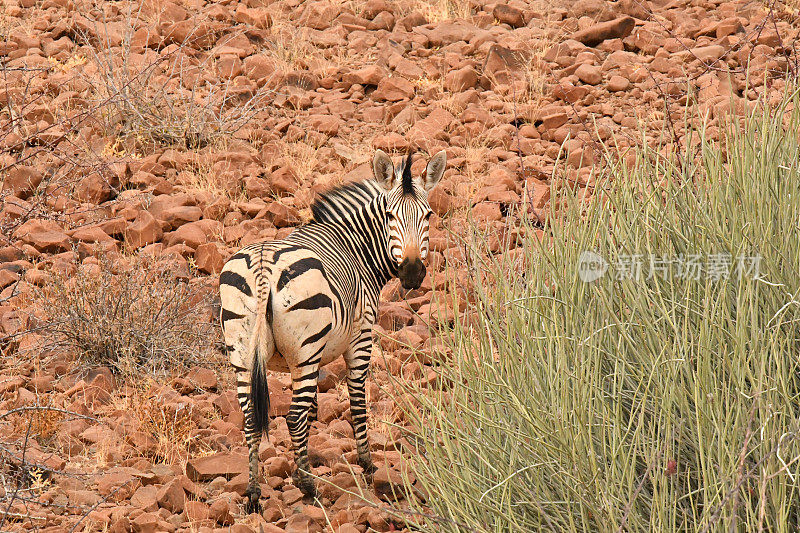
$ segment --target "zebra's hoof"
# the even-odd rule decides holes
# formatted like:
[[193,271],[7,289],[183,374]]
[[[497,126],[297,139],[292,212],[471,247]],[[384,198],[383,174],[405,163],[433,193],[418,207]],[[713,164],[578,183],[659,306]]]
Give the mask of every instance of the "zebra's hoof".
[[377,469],[374,465],[370,458],[369,460],[359,460],[359,466],[361,466],[363,470],[363,473],[368,482],[372,483],[373,476]]
[[293,481],[295,486],[302,492],[304,496],[313,498],[317,496],[315,485],[313,480],[310,476],[301,474],[298,470],[293,475]]
[[260,501],[261,492],[260,487],[256,486],[254,487],[250,487],[245,491],[245,495],[247,498],[245,509],[248,514],[259,513],[261,512]]

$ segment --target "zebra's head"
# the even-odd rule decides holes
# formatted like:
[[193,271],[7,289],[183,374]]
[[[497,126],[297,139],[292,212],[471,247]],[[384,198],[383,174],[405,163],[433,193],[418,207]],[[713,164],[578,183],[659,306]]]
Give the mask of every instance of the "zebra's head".
[[388,252],[396,264],[401,285],[406,289],[416,289],[421,285],[426,273],[424,262],[427,258],[429,245],[429,219],[432,213],[428,200],[428,192],[434,188],[443,175],[446,163],[446,155],[444,149],[431,158],[422,176],[414,178],[411,173],[411,153],[395,167],[388,155],[379,149],[373,159],[373,169],[376,180],[386,190],[387,204],[386,212],[388,227]]

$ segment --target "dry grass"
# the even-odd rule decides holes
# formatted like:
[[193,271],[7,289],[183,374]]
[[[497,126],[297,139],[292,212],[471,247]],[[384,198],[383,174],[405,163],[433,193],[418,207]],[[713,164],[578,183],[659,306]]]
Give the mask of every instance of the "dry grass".
[[34,296],[34,304],[47,317],[43,329],[51,335],[49,342],[76,355],[90,365],[106,365],[123,374],[135,374],[143,371],[158,372],[180,368],[197,361],[210,352],[216,329],[211,323],[207,305],[187,283],[176,278],[168,264],[160,264],[149,258],[132,258],[127,266],[104,259],[97,270],[81,269],[75,276],[53,273],[51,283],[39,289]]
[[[277,71],[284,74],[293,71],[311,71],[319,74],[334,73],[343,67],[352,68],[357,68],[374,60],[376,53],[370,50],[362,52],[356,52],[345,46],[318,46],[313,43],[310,37],[311,31],[306,26],[299,26],[298,21],[292,19],[298,16],[293,12],[274,9],[272,15],[271,40],[262,48],[261,52],[275,61]],[[360,6],[352,11],[360,13]],[[356,3],[351,3],[352,9]]]
[[188,159],[178,176],[178,180],[184,188],[211,193],[216,197],[226,198],[232,202],[243,202],[249,199],[247,192],[240,179],[232,179],[228,173],[221,173],[214,169],[212,165],[205,158],[195,155]]
[[[83,74],[85,80],[90,84],[94,97],[91,104],[99,108],[107,136],[118,136],[132,141],[134,145],[142,147],[172,145],[187,148],[201,147],[231,136],[249,123],[266,102],[272,91],[266,88],[258,89],[237,86],[224,79],[217,80],[207,76],[207,72],[216,68],[213,53],[196,53],[190,49],[195,36],[189,35],[182,44],[166,46],[159,55],[148,50],[143,53],[135,52],[132,44],[135,30],[146,26],[147,21],[141,12],[128,10],[122,44],[114,47],[92,47]],[[109,40],[109,29],[102,24],[97,30],[103,40]]]
[[428,21],[434,23],[457,19],[469,19],[475,11],[475,7],[470,0],[418,0],[412,4],[414,9],[422,13]]
[[[178,403],[167,401],[164,397],[161,383],[149,377],[136,383],[135,392],[118,400],[118,407],[132,415],[139,431],[145,434],[155,445],[145,450],[144,455],[158,462],[170,465],[179,464],[184,467],[188,457],[199,457],[213,452],[196,435],[198,414],[194,411],[191,403]],[[137,454],[143,451],[137,450]]]

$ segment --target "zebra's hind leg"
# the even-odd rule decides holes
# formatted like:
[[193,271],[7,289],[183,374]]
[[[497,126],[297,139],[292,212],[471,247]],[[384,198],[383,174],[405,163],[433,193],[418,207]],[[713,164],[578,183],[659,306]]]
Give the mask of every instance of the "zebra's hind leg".
[[318,409],[318,393],[315,391],[309,410],[309,414],[308,419],[310,424],[317,421]]
[[371,482],[372,476],[376,470],[372,461],[367,431],[367,417],[365,385],[370,362],[370,353],[372,345],[371,334],[364,334],[351,345],[351,349],[345,354],[348,371],[347,380],[352,423],[357,447],[358,463],[363,469],[366,477]]
[[296,469],[292,476],[295,484],[305,496],[314,497],[316,493],[315,484],[310,474],[311,470],[308,455],[308,445],[310,421],[309,416],[312,405],[316,397],[318,374],[318,361],[308,363],[292,371],[293,385],[293,393],[292,402],[286,419],[295,452]]
[[261,439],[261,431],[249,433],[247,421],[245,427],[247,445],[249,449],[248,453],[249,459],[249,483],[244,495],[247,497],[246,510],[247,514],[260,513],[260,502],[261,490],[259,482],[259,447]]
[[256,419],[256,414],[252,399],[252,370],[237,370],[236,374],[237,386],[237,396],[245,416],[244,425],[245,440],[249,450],[249,483],[244,495],[247,499],[246,510],[247,514],[260,512],[260,501],[261,491],[259,481],[259,447],[263,429]]
[[[251,362],[245,366],[242,354],[234,350],[231,354],[231,363],[236,371],[237,398],[244,414],[244,428],[245,440],[249,450],[249,483],[244,496],[248,498],[246,508],[247,513],[260,513],[260,501],[261,491],[259,481],[259,459],[258,452],[262,434],[267,428],[268,420],[267,415],[269,400],[265,377],[259,368],[258,357],[253,357]],[[246,366],[254,367],[249,369]]]

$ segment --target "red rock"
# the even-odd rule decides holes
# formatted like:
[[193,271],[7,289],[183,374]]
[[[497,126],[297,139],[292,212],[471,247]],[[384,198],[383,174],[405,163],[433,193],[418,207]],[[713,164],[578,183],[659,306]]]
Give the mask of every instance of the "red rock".
[[175,478],[158,489],[157,498],[158,504],[163,508],[175,514],[183,513],[186,497],[183,487],[179,479]]
[[289,519],[285,526],[284,530],[288,533],[320,533],[325,530],[321,525],[305,514],[294,514]]
[[372,98],[378,101],[399,101],[412,98],[414,94],[414,85],[409,81],[399,77],[384,77],[379,83],[377,88],[372,94]]
[[220,476],[230,479],[248,469],[248,460],[246,455],[236,455],[228,453],[219,453],[214,455],[190,459],[187,463],[186,468],[186,473],[190,480],[197,482],[208,481]]
[[[194,19],[188,19],[173,24],[162,30],[162,34],[165,44],[169,44],[186,45],[190,47],[201,48],[208,48],[216,43],[219,30],[223,27],[222,23],[214,22],[199,22]],[[147,46],[152,46],[158,43],[147,43]]]
[[478,76],[474,68],[467,66],[458,70],[448,73],[445,78],[444,85],[447,90],[454,92],[462,92],[475,87],[478,81]]
[[140,211],[132,223],[125,229],[124,236],[126,243],[133,248],[138,248],[156,242],[162,238],[163,232],[159,223],[148,211]]
[[268,461],[265,469],[269,476],[275,476],[283,478],[288,478],[292,472],[292,465],[284,456],[277,456]]
[[468,42],[478,33],[479,28],[468,22],[462,21],[456,21],[452,22],[440,22],[432,27],[417,28],[416,31],[428,38],[429,45],[433,47],[442,47],[448,44],[461,41]]
[[196,206],[181,205],[167,208],[161,213],[160,220],[165,222],[173,229],[181,226],[186,223],[198,221],[202,216],[202,210]]
[[607,82],[607,87],[610,92],[618,92],[628,90],[630,83],[628,79],[622,76],[617,75],[613,75]]
[[533,120],[537,124],[541,123],[542,126],[547,130],[553,130],[558,128],[568,122],[569,116],[567,107],[555,105],[541,108],[537,110]]
[[343,76],[343,80],[345,83],[376,86],[384,79],[388,77],[387,71],[378,65],[374,64],[348,73]]
[[250,198],[265,198],[270,196],[272,191],[269,183],[266,179],[254,176],[252,176],[245,179],[244,184],[246,192]]
[[235,516],[239,512],[231,496],[239,496],[232,493],[222,493],[217,500],[212,503],[209,509],[209,518],[222,525],[232,525],[235,521]]
[[42,219],[30,219],[17,228],[13,234],[15,238],[33,246],[37,250],[44,253],[52,253],[69,250],[70,248],[70,239],[62,230],[60,225],[53,221]]
[[301,24],[317,30],[324,30],[330,27],[333,21],[339,13],[338,7],[326,2],[316,2],[307,4],[300,19]]
[[408,132],[407,136],[410,142],[417,144],[422,144],[435,139],[442,140],[446,140],[447,136],[445,130],[452,124],[455,119],[451,113],[439,107],[435,107],[424,120],[417,121],[413,128]]
[[407,305],[396,302],[385,302],[380,305],[379,310],[379,314],[377,323],[385,330],[390,331],[395,331],[405,326],[413,323],[414,319],[414,314],[408,309]]
[[199,246],[215,239],[219,239],[222,237],[223,227],[221,222],[213,220],[204,219],[190,223],[180,226],[177,230],[165,235],[165,241],[168,246],[173,246],[177,244],[184,244],[194,250]]
[[2,190],[9,191],[16,197],[24,200],[30,197],[33,192],[39,185],[43,178],[42,173],[35,167],[18,165],[20,166],[14,166],[8,170],[2,182]]
[[142,513],[132,520],[131,523],[133,531],[137,533],[157,533],[159,530],[160,519],[158,514],[154,513]]
[[133,506],[139,509],[141,509],[147,512],[153,512],[158,510],[158,489],[152,485],[140,487],[132,496],[130,501]]
[[82,201],[88,202],[94,204],[99,204],[113,197],[113,191],[112,184],[104,177],[97,173],[92,173],[80,180],[75,190],[75,197]]
[[650,2],[647,0],[619,0],[617,3],[617,8],[620,12],[641,20],[649,20],[652,12],[650,6]]
[[410,13],[406,16],[397,22],[407,30],[405,31],[410,31],[415,27],[424,25],[428,23],[428,21],[423,14],[415,10]]
[[243,63],[243,67],[244,73],[247,77],[256,82],[259,86],[263,86],[276,77],[277,77],[277,64],[273,59],[261,54],[255,54],[246,58]]
[[201,271],[208,274],[218,274],[224,266],[225,260],[220,252],[216,243],[206,243],[198,246],[195,250],[194,257],[197,268]]
[[73,240],[81,242],[99,243],[106,242],[110,242],[115,241],[98,226],[90,226],[88,227],[79,228],[71,232],[70,236]]
[[575,103],[582,100],[590,91],[587,87],[581,86],[576,87],[567,83],[562,83],[553,88],[553,96],[570,103]]
[[263,217],[272,222],[275,227],[280,228],[297,225],[301,222],[300,216],[296,209],[277,202],[273,202],[259,213],[259,217]]
[[97,482],[97,489],[101,496],[105,496],[110,501],[118,502],[130,498],[138,489],[141,485],[140,480],[131,473],[123,469],[104,474]]
[[243,70],[242,62],[238,56],[230,54],[232,55],[224,55],[217,60],[216,67],[218,75],[222,78],[227,79],[232,79],[242,74]]
[[442,217],[450,210],[452,202],[450,194],[445,191],[444,187],[439,186],[430,191],[428,198],[429,204],[431,208],[438,216]]
[[631,16],[626,16],[611,21],[599,23],[574,33],[569,38],[589,46],[595,46],[606,40],[611,39],[623,38],[629,35],[632,31],[635,25],[635,21]]
[[203,367],[195,366],[189,372],[186,377],[192,383],[201,388],[208,390],[214,390],[217,388],[218,382],[216,374],[212,369]]
[[184,515],[189,522],[207,520],[210,515],[210,506],[204,502],[198,501],[185,501],[184,510]]
[[312,115],[308,117],[308,123],[310,127],[319,132],[329,136],[337,136],[342,121],[337,116],[329,115]]
[[320,369],[318,385],[320,391],[325,392],[334,388],[345,378],[347,371],[343,358],[339,358]]
[[591,166],[594,162],[594,157],[592,149],[589,147],[581,147],[570,151],[566,159],[567,165],[576,168],[582,168]]
[[498,221],[503,218],[498,204],[487,202],[478,204],[472,208],[472,215],[475,220],[480,221]]
[[402,136],[394,132],[390,132],[385,134],[379,135],[373,139],[372,144],[373,148],[382,150],[386,152],[407,152],[409,145],[406,139]]
[[501,4],[497,4],[493,9],[492,14],[495,19],[501,23],[507,24],[513,28],[519,28],[525,25],[524,17],[522,11],[509,5]]
[[598,85],[602,80],[602,74],[599,67],[585,63],[576,68],[575,74],[582,82],[591,85]]
[[709,45],[711,46],[698,47],[694,48],[689,51],[684,50],[675,54],[676,57],[684,58],[685,60],[690,61],[696,59],[705,64],[710,64],[715,62],[723,56],[725,52],[725,47],[718,45]]
[[404,494],[404,484],[403,479],[399,472],[385,466],[378,469],[373,476],[373,485],[377,494],[389,499],[402,499]]
[[20,279],[19,275],[7,269],[0,269],[0,290],[16,282]]

